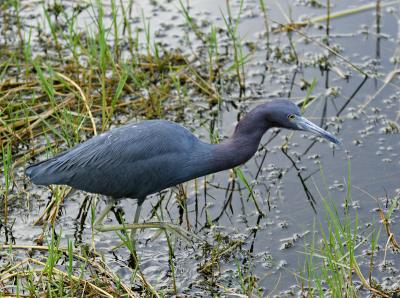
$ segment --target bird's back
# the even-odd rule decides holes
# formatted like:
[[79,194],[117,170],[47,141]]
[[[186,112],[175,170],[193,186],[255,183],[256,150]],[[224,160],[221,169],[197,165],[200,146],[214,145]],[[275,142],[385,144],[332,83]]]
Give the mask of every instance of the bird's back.
[[65,184],[81,190],[112,196],[116,198],[122,197],[143,198],[147,195],[187,180],[192,176],[189,165],[192,159],[192,155],[208,144],[201,142],[186,129],[175,123],[162,120],[154,120],[125,125],[95,137],[59,155],[28,167],[26,173],[35,184],[43,185],[56,184]]

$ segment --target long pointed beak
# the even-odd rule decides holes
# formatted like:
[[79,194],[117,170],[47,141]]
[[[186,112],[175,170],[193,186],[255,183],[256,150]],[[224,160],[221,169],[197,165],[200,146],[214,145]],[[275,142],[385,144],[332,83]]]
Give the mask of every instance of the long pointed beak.
[[297,115],[296,119],[296,123],[301,130],[308,131],[320,136],[335,144],[340,145],[342,144],[342,142],[330,133],[321,128],[305,118]]

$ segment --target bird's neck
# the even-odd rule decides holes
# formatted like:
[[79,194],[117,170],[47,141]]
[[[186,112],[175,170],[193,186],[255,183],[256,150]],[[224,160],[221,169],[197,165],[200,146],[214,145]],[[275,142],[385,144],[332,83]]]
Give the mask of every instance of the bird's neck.
[[256,111],[253,110],[242,119],[237,125],[231,138],[225,140],[218,144],[213,146],[213,153],[211,156],[211,161],[218,170],[223,170],[235,167],[244,163],[250,159],[256,152],[262,137],[269,128],[268,124],[263,117],[263,115],[258,115]]
[[218,144],[213,145],[201,142],[197,145],[195,150],[191,153],[190,164],[189,166],[192,170],[189,175],[184,177],[183,181],[221,171],[233,168],[246,162],[254,155],[257,149],[263,135],[271,125],[266,120],[264,115],[256,109],[249,113],[238,123],[232,136]]

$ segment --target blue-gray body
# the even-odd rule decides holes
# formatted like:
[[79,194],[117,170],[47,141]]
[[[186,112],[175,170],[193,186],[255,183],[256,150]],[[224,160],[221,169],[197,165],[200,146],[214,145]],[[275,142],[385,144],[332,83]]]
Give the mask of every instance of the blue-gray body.
[[183,127],[175,123],[162,120],[152,120],[139,123],[125,125],[95,137],[59,155],[27,168],[26,173],[34,183],[39,185],[60,184],[70,185],[74,188],[119,198],[125,197],[136,198],[143,198],[148,195],[189,180],[215,172],[218,161],[216,154],[217,146],[205,143],[196,138],[193,134]]
[[[161,120],[155,120],[125,125],[95,137],[55,157],[28,168],[26,172],[33,182],[40,185],[59,184],[64,184],[90,192],[103,194],[117,198],[125,197],[140,198],[168,187],[190,179],[197,174],[189,170],[195,166],[198,154],[207,159],[209,145],[198,140],[189,131],[175,123]],[[202,168],[197,170],[202,173]]]
[[[256,151],[263,134],[272,126],[284,127],[292,129],[305,129],[301,125],[288,117],[294,115],[301,120],[300,111],[297,106],[287,100],[278,100],[258,106],[246,115],[238,124],[232,137],[216,145],[206,143],[198,139],[190,132],[178,124],[163,120],[154,120],[125,125],[95,137],[57,156],[30,166],[26,169],[26,173],[35,184],[43,185],[56,184],[65,184],[81,190],[119,198],[125,197],[143,199],[148,195],[195,178],[234,167],[243,163],[250,159]],[[334,142],[340,142],[328,133],[324,136]]]

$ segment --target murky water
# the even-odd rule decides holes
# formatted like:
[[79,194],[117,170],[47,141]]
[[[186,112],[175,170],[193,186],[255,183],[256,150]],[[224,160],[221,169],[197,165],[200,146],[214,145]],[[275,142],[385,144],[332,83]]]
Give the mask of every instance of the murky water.
[[[174,262],[177,287],[180,293],[203,296],[217,292],[224,288],[240,289],[237,266],[256,276],[264,295],[288,295],[299,292],[295,274],[303,269],[305,245],[312,238],[315,223],[326,225],[320,194],[331,197],[340,207],[343,203],[348,185],[349,167],[351,171],[351,214],[358,213],[361,235],[370,233],[369,224],[379,225],[379,216],[375,208],[387,209],[389,201],[400,194],[400,133],[389,123],[399,123],[400,111],[400,83],[397,75],[386,85],[391,72],[397,70],[398,32],[398,5],[382,7],[379,23],[374,9],[331,20],[329,45],[339,51],[342,56],[368,74],[369,78],[363,83],[364,76],[343,59],[332,54],[320,44],[294,32],[292,36],[299,63],[287,62],[293,55],[287,33],[271,33],[271,54],[267,62],[264,20],[257,1],[245,1],[238,31],[242,39],[252,44],[245,50],[252,53],[246,68],[246,92],[240,99],[237,82],[229,82],[220,89],[224,102],[218,115],[212,118],[203,99],[193,96],[189,110],[193,111],[184,124],[205,140],[209,140],[208,127],[212,121],[223,138],[232,133],[239,112],[257,104],[277,97],[303,99],[308,91],[301,89],[304,82],[318,81],[312,95],[317,96],[305,113],[308,118],[336,133],[343,142],[343,148],[336,148],[305,133],[282,131],[274,138],[274,132],[269,132],[264,136],[259,153],[241,169],[252,184],[255,196],[265,217],[260,217],[248,192],[237,178],[233,184],[231,171],[226,171],[197,181],[197,190],[193,181],[187,184],[187,214],[183,218],[182,228],[190,225],[196,234],[208,239],[211,244],[219,245],[213,237],[219,233],[228,239],[244,241],[230,253],[220,259],[219,266],[211,273],[200,270],[209,257],[197,246],[192,246],[179,239],[174,240],[175,251]],[[178,49],[189,55],[204,55],[200,41],[185,26],[178,1],[162,1],[155,3],[145,2],[134,5],[132,22],[141,27],[142,13],[149,22],[153,37],[167,48]],[[172,280],[166,239],[162,234],[154,240],[148,241],[155,231],[146,230],[138,234],[138,253],[144,275],[155,288],[169,292]],[[13,234],[18,244],[30,244],[43,230],[31,224],[43,211],[50,191],[28,185],[32,206],[12,211],[11,215],[16,221],[13,228]],[[86,243],[91,242],[90,215],[82,221],[82,210],[89,210],[85,193],[77,193],[65,201],[57,226],[62,227],[64,238]],[[327,9],[313,7],[304,1],[275,1],[269,7],[269,22],[276,27],[289,16],[293,19],[325,15]],[[205,33],[209,31],[210,24],[225,27],[221,13],[227,14],[226,1],[198,1],[190,1],[190,11]],[[127,263],[128,251],[122,247],[114,253],[109,250],[120,242],[115,233],[95,234],[96,248],[105,254],[105,258],[124,279],[129,280],[128,270],[120,265]],[[388,266],[380,266],[372,273],[380,282],[389,286],[400,279],[400,256],[388,249],[386,259]],[[162,211],[165,219],[179,223],[180,211],[176,204],[177,190],[163,192]],[[326,35],[325,21],[306,29],[298,29],[316,41]],[[371,2],[365,1],[333,1],[332,12],[361,6]],[[142,220],[150,216],[152,208],[160,199],[160,195],[154,195],[145,202],[142,213]],[[127,199],[120,202],[119,206],[126,212],[128,221],[132,220],[135,202]],[[398,206],[392,216],[392,233],[400,236],[400,214]],[[81,13],[78,23],[82,26],[90,26],[91,11]],[[238,14],[239,5],[238,1],[230,1],[233,16]],[[319,65],[327,58],[332,70],[328,73]],[[382,229],[379,248],[385,249],[387,238]],[[287,155],[280,149],[289,136]],[[220,48],[231,41],[221,36]],[[365,271],[369,265],[369,257],[361,263]],[[204,120],[198,117],[198,110],[204,110]],[[232,52],[228,52],[227,63],[232,63]],[[358,252],[369,248],[368,242]],[[174,115],[165,115],[173,120]],[[112,215],[109,221],[116,221]]]

